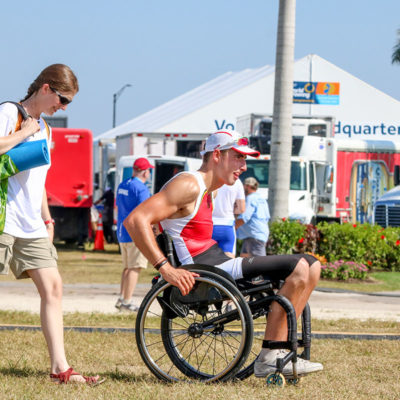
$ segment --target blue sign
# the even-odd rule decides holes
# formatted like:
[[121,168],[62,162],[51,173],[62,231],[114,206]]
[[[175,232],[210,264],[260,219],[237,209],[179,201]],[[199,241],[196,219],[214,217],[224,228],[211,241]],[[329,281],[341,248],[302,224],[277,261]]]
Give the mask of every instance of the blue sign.
[[293,103],[311,104],[332,105],[339,105],[340,83],[336,82],[307,82],[293,81]]

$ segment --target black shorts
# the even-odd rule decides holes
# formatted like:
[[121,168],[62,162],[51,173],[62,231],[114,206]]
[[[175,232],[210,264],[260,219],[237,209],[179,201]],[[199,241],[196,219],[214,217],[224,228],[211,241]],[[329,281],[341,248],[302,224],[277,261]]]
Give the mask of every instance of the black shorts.
[[202,264],[209,265],[213,266],[221,264],[231,259],[231,257],[227,256],[224,252],[218,245],[217,243],[202,253],[198,255],[193,257],[193,262],[196,264]]
[[296,254],[292,255],[280,255],[260,256],[243,258],[242,265],[242,270],[244,278],[251,278],[260,275],[267,277],[272,280],[284,280],[292,273],[300,259],[303,258],[307,261],[310,266],[318,260],[315,257],[308,254]]

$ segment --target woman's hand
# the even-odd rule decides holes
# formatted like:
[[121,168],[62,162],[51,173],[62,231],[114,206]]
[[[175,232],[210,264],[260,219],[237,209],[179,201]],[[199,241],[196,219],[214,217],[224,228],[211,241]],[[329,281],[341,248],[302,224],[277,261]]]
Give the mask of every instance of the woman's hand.
[[46,223],[46,228],[50,242],[52,243],[54,238],[54,224],[52,223],[48,223],[47,225]]
[[39,131],[40,131],[40,126],[38,122],[33,118],[32,117],[28,117],[28,119],[24,120],[21,124],[21,132],[23,132],[25,138],[26,138],[33,135]]

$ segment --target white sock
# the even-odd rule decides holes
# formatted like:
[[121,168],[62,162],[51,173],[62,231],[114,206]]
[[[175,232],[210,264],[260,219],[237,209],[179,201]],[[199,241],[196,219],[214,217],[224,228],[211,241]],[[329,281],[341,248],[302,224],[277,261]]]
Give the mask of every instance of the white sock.
[[129,300],[122,299],[123,304],[125,304],[126,305],[131,303],[132,298],[128,299]]

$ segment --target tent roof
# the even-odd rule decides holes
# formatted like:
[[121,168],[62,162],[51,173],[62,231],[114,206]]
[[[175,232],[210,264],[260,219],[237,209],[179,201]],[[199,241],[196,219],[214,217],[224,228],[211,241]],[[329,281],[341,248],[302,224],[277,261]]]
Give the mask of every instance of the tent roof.
[[232,93],[274,72],[274,66],[267,65],[259,68],[247,69],[236,72],[227,72],[210,81],[207,82],[149,111],[95,137],[95,140],[115,138],[117,136],[133,132],[154,132],[169,123]]

